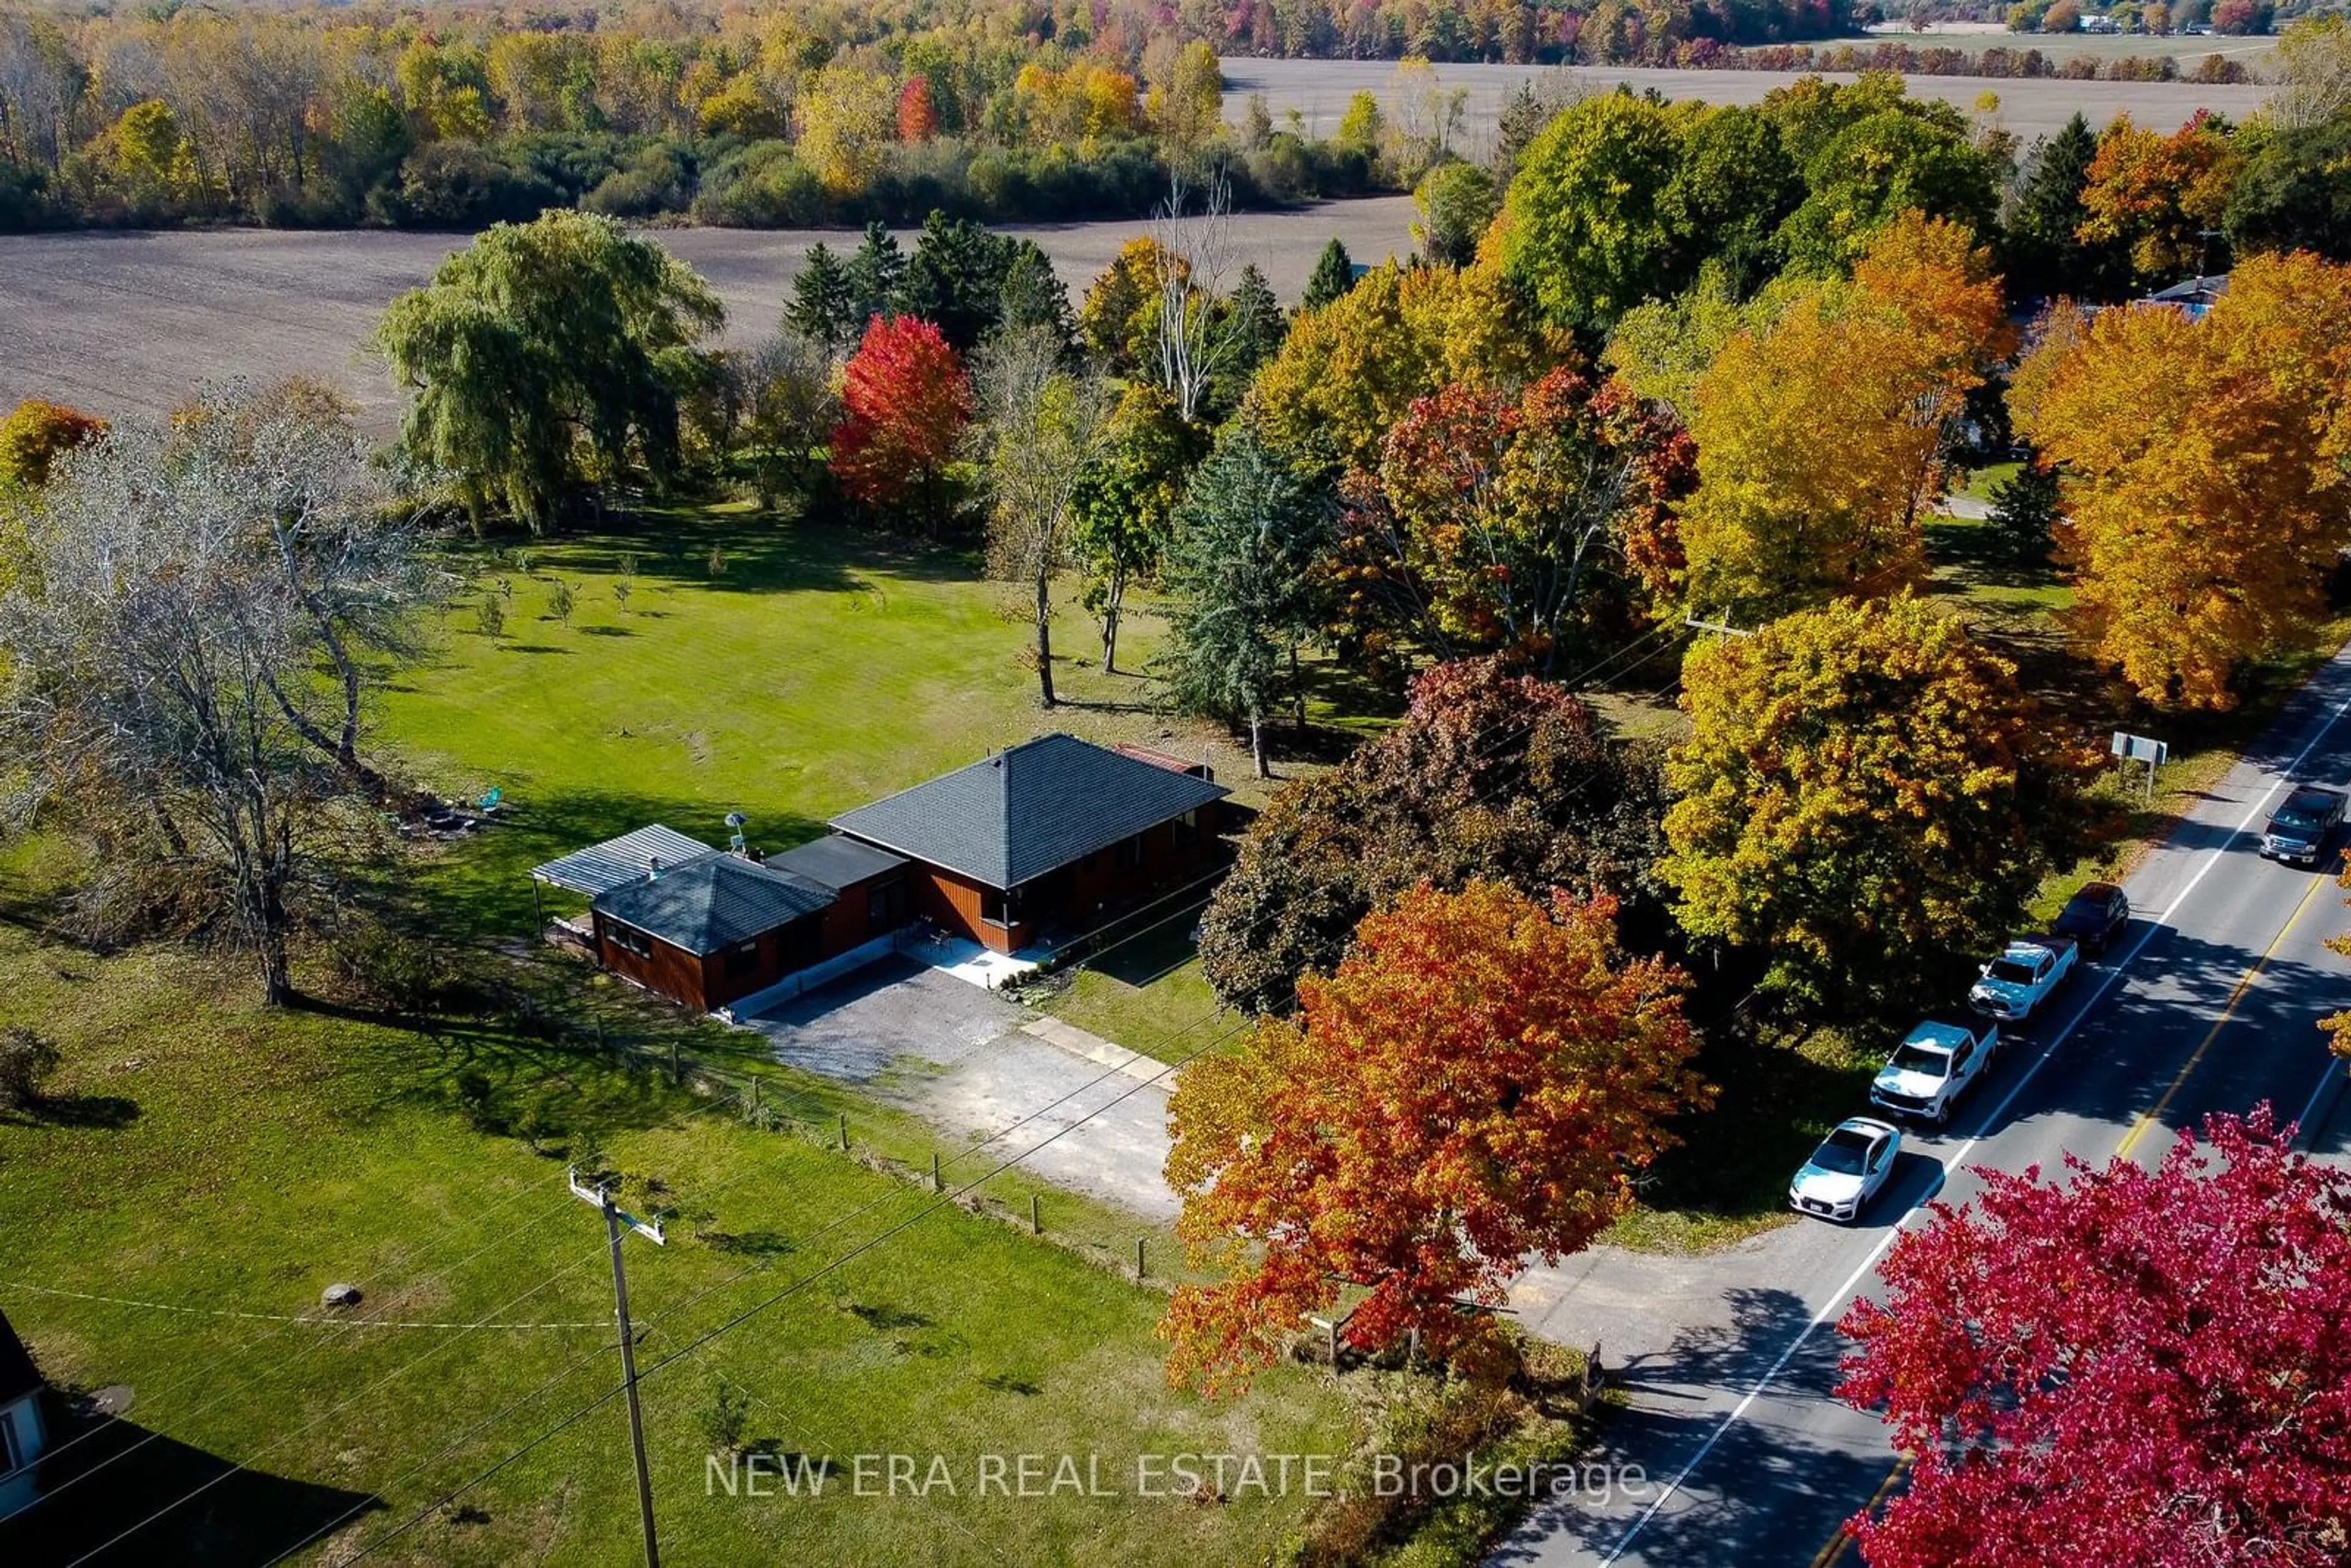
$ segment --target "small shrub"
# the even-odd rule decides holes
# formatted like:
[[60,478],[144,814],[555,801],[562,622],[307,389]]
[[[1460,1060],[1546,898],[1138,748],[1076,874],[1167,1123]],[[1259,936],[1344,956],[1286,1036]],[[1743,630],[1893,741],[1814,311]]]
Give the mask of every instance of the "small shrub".
[[25,1110],[39,1103],[44,1097],[44,1082],[59,1064],[60,1055],[54,1044],[30,1029],[21,1026],[11,1026],[0,1032],[0,1107]]
[[503,635],[506,619],[503,601],[494,593],[485,597],[476,609],[475,619],[477,632],[485,638],[496,641]]
[[550,588],[548,598],[549,613],[559,622],[568,625],[576,606],[576,595],[569,584],[562,580],[557,580]]
[[749,1399],[747,1391],[723,1378],[716,1378],[700,1413],[700,1426],[714,1457],[726,1458],[741,1451],[747,1435],[749,1414]]
[[727,560],[722,547],[715,545],[711,548],[706,563],[706,575],[715,580],[725,576],[727,570]]

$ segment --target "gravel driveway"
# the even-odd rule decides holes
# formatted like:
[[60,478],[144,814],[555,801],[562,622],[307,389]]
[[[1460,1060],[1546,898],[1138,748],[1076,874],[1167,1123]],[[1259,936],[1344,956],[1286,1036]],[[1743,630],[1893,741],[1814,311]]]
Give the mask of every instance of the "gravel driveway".
[[914,1111],[964,1147],[987,1140],[987,1152],[999,1160],[1026,1154],[1024,1164],[1040,1176],[1155,1220],[1173,1219],[1180,1205],[1161,1175],[1167,1149],[1165,1080],[1156,1067],[1101,1041],[1092,1041],[1102,1061],[1079,1053],[1092,1039],[1056,1023],[1041,1027],[1072,1043],[1060,1044],[1034,1031],[1039,1017],[996,994],[902,957],[892,957],[744,1021],[769,1037],[778,1061],[866,1089],[881,1100]]

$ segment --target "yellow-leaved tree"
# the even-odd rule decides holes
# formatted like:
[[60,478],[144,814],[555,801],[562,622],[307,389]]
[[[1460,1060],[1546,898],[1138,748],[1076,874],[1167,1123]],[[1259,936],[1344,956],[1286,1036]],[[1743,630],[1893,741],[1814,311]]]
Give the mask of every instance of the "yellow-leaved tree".
[[1847,599],[1776,620],[1750,636],[1724,639],[1690,659],[1683,678],[1692,732],[1669,753],[1667,779],[1677,800],[1663,820],[1669,850],[1657,873],[1677,894],[1676,915],[1685,930],[1768,954],[1770,986],[1846,1013],[1944,996],[1970,962],[2014,926],[2045,873],[2079,852],[2097,823],[2081,790],[2101,762],[2047,724],[2016,682],[2014,666],[1974,642],[1959,620],[1906,592],[1888,599]]
[[1533,326],[1522,302],[1495,267],[1402,269],[1392,262],[1373,270],[1329,305],[1298,313],[1275,357],[1259,371],[1249,394],[1270,444],[1289,460],[1377,471],[1384,438],[1417,399],[1454,383],[1517,389],[1564,361],[1572,346],[1566,335]]
[[1792,300],[1773,326],[1733,334],[1696,387],[1689,426],[1698,446],[1699,485],[1682,518],[1692,610],[1763,619],[1842,593],[1891,593],[1922,574],[1922,517],[1944,487],[1946,454],[1970,393],[2008,347],[2001,286],[1965,227],[1909,212],[1880,232],[1849,282],[1823,281]]
[[2345,457],[2351,455],[2351,268],[2298,254],[2248,258],[2235,269],[2228,293],[2201,321],[2160,307],[2105,311],[2076,333],[2053,335],[2019,375],[2033,394],[2014,405],[2019,430],[2064,472],[2067,518],[2057,529],[2057,559],[2075,588],[2069,622],[2083,649],[2154,703],[2221,710],[2236,702],[2231,681],[2241,663],[2305,639],[2324,605],[2325,576],[2351,536],[2351,486],[2346,486]]

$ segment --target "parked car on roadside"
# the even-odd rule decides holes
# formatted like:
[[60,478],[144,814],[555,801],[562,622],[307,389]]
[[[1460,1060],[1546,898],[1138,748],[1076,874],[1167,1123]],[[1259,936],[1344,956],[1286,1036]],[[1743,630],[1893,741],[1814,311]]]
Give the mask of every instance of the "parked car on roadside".
[[1970,991],[1969,1001],[1975,1010],[2004,1023],[2021,1023],[2029,1019],[2056,989],[2074,968],[2079,950],[2078,943],[2068,937],[2043,935],[2012,939],[1997,957],[1980,967],[1980,978]]
[[2316,865],[2345,817],[2346,796],[2341,791],[2313,786],[2297,787],[2272,816],[2262,834],[2261,852],[2263,856],[2307,867]]
[[1901,1143],[1900,1131],[1889,1124],[1863,1116],[1844,1120],[1827,1135],[1795,1176],[1790,1189],[1791,1204],[1797,1211],[1841,1222],[1854,1221],[1891,1175]]
[[1917,1118],[1939,1126],[1947,1124],[1959,1101],[1989,1071],[1999,1046],[1998,1026],[1991,1021],[1929,1019],[1913,1029],[1873,1081],[1869,1097],[1875,1106],[1896,1114]]
[[2122,888],[2111,883],[2095,881],[2085,883],[2074,894],[2052,926],[2053,935],[2074,939],[2093,957],[2102,956],[2116,937],[2128,924],[2131,915],[2129,898]]

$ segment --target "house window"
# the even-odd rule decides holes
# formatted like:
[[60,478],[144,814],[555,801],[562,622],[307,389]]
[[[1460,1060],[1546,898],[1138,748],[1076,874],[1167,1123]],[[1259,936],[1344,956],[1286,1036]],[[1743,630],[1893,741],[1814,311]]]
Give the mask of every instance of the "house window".
[[759,943],[755,939],[731,947],[726,955],[726,972],[729,977],[740,977],[755,973],[759,966]]
[[872,887],[869,892],[868,913],[869,930],[877,932],[895,929],[903,921],[903,884],[894,880]]
[[1117,864],[1120,871],[1134,871],[1141,868],[1144,860],[1144,835],[1139,833],[1119,844]]
[[981,891],[980,910],[981,918],[985,922],[1000,925],[1006,922],[1006,895],[1002,891],[991,888],[986,888]]
[[6,1474],[20,1469],[26,1461],[23,1456],[23,1443],[16,1426],[17,1416],[14,1408],[0,1411],[0,1474]]
[[1189,851],[1198,835],[1198,811],[1195,809],[1184,812],[1171,822],[1173,844],[1179,852]]
[[611,921],[606,925],[606,939],[616,948],[641,957],[650,956],[651,944],[647,936],[632,927]]

